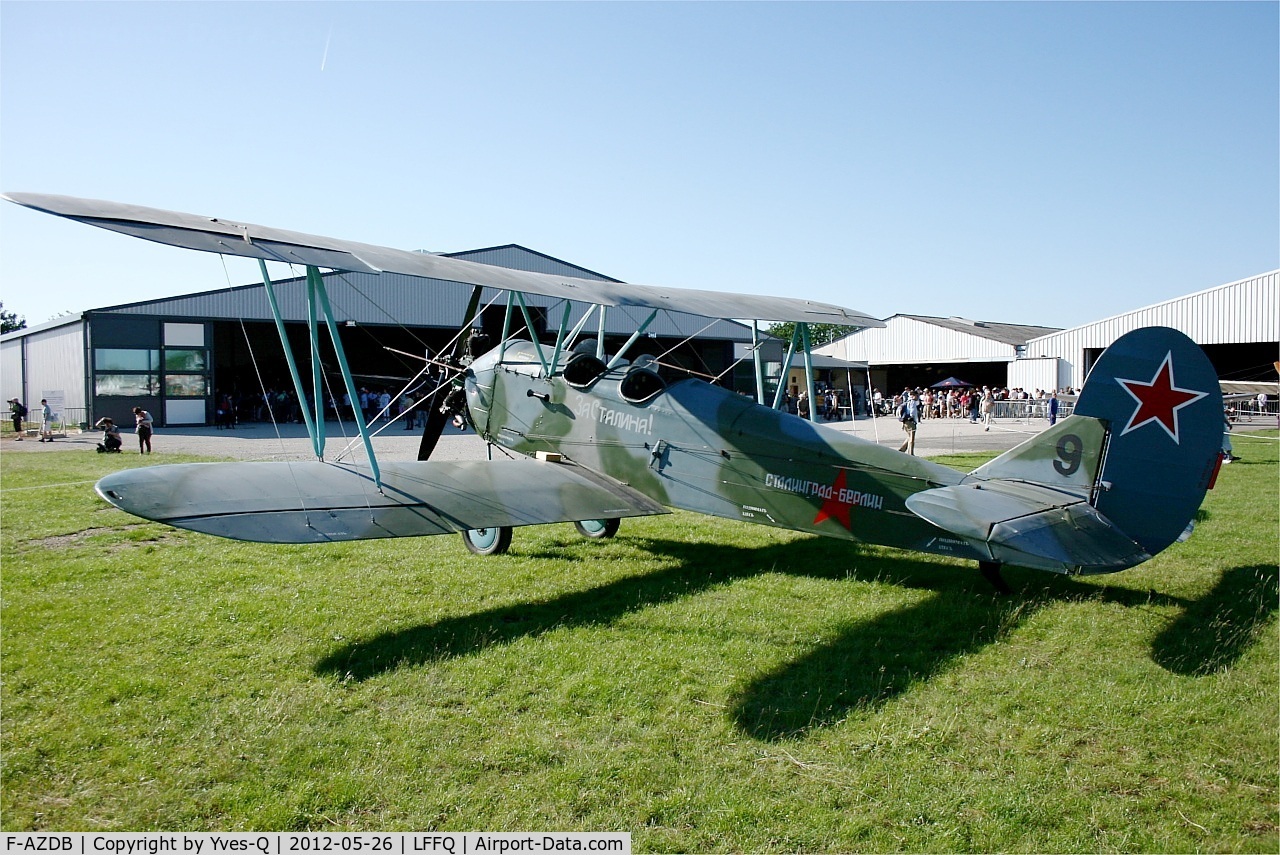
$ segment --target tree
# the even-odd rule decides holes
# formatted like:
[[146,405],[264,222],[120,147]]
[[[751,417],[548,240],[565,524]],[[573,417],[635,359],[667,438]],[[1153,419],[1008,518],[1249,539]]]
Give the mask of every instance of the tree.
[[[808,324],[811,347],[815,347],[830,343],[859,329],[861,327],[822,323]],[[765,331],[787,343],[791,341],[796,325],[793,321],[771,325]]]
[[6,333],[26,328],[27,324],[25,318],[19,317],[13,312],[5,311],[3,307],[3,301],[0,301],[0,333]]

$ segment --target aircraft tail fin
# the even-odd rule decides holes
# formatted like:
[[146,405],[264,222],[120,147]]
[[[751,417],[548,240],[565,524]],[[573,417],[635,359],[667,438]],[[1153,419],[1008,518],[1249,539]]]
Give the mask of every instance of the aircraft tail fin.
[[1072,416],[970,473],[961,485],[918,493],[906,502],[912,511],[986,551],[994,561],[1066,572],[1104,573],[1125,569],[1149,558],[1184,536],[1221,464],[1223,423],[1221,393],[1215,370],[1201,349],[1181,332],[1165,328],[1144,328],[1125,334],[1102,354],[1089,376]]
[[1093,506],[1154,556],[1184,535],[1214,481],[1223,458],[1224,415],[1221,390],[1216,371],[1202,349],[1183,333],[1169,328],[1153,327],[1134,330],[1115,341],[1094,365],[1074,410],[1077,415],[1099,419],[1108,425],[1108,440]]

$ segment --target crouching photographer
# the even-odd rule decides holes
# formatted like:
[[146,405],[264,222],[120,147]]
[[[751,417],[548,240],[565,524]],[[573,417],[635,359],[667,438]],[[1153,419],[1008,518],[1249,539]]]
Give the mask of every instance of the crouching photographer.
[[104,431],[103,441],[97,444],[97,453],[121,453],[122,441],[119,429],[111,417],[104,417],[95,424],[95,429],[100,429]]

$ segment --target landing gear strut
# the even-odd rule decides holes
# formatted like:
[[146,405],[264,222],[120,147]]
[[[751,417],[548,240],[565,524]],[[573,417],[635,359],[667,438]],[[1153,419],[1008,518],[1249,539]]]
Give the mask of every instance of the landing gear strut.
[[1012,590],[1002,576],[1000,572],[1001,565],[999,562],[979,561],[979,569],[981,574],[993,587],[999,595],[1008,595],[1012,593]]

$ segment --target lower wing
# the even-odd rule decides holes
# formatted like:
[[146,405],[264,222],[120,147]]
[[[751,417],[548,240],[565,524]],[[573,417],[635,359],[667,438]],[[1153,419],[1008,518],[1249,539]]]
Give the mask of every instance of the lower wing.
[[273,543],[305,543],[442,534],[467,530],[667,513],[664,507],[626,485],[572,464],[517,459],[493,461],[383,463],[380,469],[382,489],[377,488],[368,467],[318,462],[267,462],[176,464],[121,471],[101,479],[96,486],[98,494],[121,510],[149,520],[232,539]]

